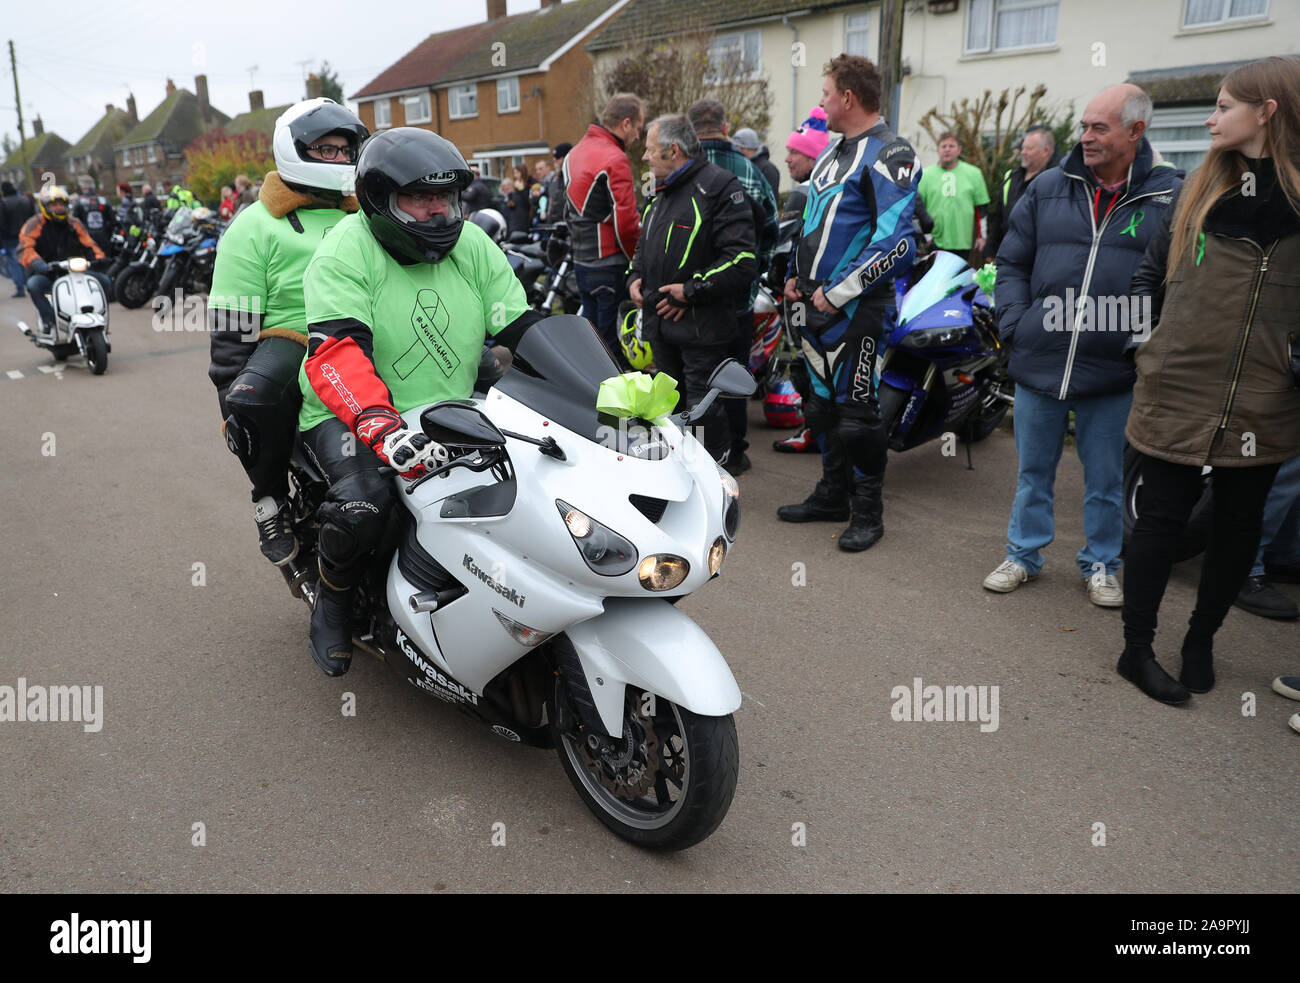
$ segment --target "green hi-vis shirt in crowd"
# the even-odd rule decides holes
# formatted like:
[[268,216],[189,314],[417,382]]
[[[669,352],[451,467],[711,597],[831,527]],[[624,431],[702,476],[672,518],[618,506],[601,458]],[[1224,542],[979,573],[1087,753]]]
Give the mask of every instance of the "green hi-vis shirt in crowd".
[[938,166],[923,168],[918,190],[926,208],[934,219],[933,238],[935,247],[956,252],[967,252],[972,248],[975,236],[975,207],[989,204],[990,198],[981,171],[976,167],[964,161],[959,161],[951,171]]
[[307,335],[307,325],[303,291],[303,276],[313,255],[327,233],[348,216],[343,210],[328,208],[317,209],[299,208],[294,212],[303,229],[302,234],[296,231],[287,217],[274,218],[262,202],[258,201],[241,210],[220,240],[208,304],[212,308],[264,315],[261,330],[286,329]]
[[[465,221],[456,246],[442,261],[404,266],[392,258],[375,239],[362,213],[346,217],[318,248],[304,279],[309,324],[352,318],[370,327],[373,337],[373,362],[378,376],[387,387],[399,412],[437,400],[469,397],[476,381],[483,342],[529,310],[525,293],[501,249],[476,225]],[[333,416],[311,387],[303,368],[298,375],[304,398],[298,424],[303,432]]]

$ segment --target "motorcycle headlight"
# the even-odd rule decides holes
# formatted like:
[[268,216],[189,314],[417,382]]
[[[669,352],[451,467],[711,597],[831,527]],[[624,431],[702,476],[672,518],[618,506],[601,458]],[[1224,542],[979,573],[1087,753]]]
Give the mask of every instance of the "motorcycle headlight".
[[912,332],[904,336],[901,342],[903,346],[915,348],[951,347],[961,343],[967,336],[969,332],[969,326],[954,326],[956,327],[928,329]]
[[561,500],[556,500],[557,507],[584,560],[593,571],[603,576],[617,576],[627,573],[636,565],[638,554],[634,544],[612,530]]
[[68,260],[68,269],[73,272],[81,273],[86,271],[88,264],[87,260],[83,257],[75,257]]
[[711,577],[717,574],[721,566],[726,553],[726,546],[723,537],[718,537],[713,544],[708,554],[708,564]]
[[670,555],[651,555],[642,560],[638,569],[638,577],[642,586],[648,590],[658,592],[670,590],[680,585],[689,573],[690,567],[688,561],[681,557]]

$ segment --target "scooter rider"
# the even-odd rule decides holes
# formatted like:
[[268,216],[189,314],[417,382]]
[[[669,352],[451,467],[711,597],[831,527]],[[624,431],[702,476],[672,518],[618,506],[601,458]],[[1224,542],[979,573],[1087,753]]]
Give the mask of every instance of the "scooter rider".
[[[79,221],[69,216],[69,202],[67,192],[58,185],[48,185],[37,196],[38,211],[23,225],[19,238],[18,260],[27,273],[26,288],[39,314],[42,334],[51,330],[56,316],[47,296],[55,278],[47,274],[49,264],[75,257],[104,260],[104,254]],[[88,271],[99,281],[108,302],[113,298],[112,283],[107,276],[96,271]]]
[[357,193],[362,213],[346,217],[320,245],[303,278],[309,328],[308,354],[300,373],[303,401],[299,422],[305,448],[332,486],[320,511],[319,557],[320,585],[311,622],[309,651],[326,675],[343,675],[351,663],[351,592],[360,579],[367,556],[380,544],[394,500],[391,481],[378,473],[381,466],[391,466],[411,481],[449,457],[445,448],[407,427],[399,413],[426,403],[471,395],[486,336],[513,349],[527,328],[543,316],[529,309],[526,296],[503,252],[480,227],[463,220],[461,195],[474,177],[456,146],[427,129],[401,127],[383,131],[366,142],[357,165]]
[[910,270],[915,252],[913,214],[920,169],[912,146],[891,131],[880,113],[881,78],[875,66],[864,57],[841,54],[826,66],[822,101],[830,128],[843,134],[821,153],[813,167],[801,239],[793,252],[785,292],[800,331],[812,389],[804,414],[822,446],[823,476],[805,502],[778,508],[778,518],[793,522],[851,519],[838,541],[839,548],[855,552],[869,548],[883,536],[882,493],[888,440],[877,400],[873,363],[882,338],[894,318],[894,279]]
[[292,561],[299,550],[288,519],[287,465],[293,447],[301,398],[297,375],[307,347],[307,323],[302,281],[308,263],[326,233],[359,207],[352,193],[356,157],[369,132],[353,113],[329,99],[317,98],[292,106],[276,120],[272,149],[277,169],[267,174],[259,200],[240,211],[219,243],[208,307],[212,330],[209,376],[217,389],[227,443],[238,455],[252,483],[254,512],[262,553],[277,567]]

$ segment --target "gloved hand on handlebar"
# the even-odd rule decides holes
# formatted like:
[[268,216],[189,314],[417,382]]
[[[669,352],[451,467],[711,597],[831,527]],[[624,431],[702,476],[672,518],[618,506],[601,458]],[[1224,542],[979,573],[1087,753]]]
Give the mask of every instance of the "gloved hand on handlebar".
[[397,470],[404,480],[413,481],[449,460],[449,453],[443,445],[435,442],[425,434],[408,429],[399,414],[388,408],[373,408],[364,411],[356,417],[356,434],[383,462]]

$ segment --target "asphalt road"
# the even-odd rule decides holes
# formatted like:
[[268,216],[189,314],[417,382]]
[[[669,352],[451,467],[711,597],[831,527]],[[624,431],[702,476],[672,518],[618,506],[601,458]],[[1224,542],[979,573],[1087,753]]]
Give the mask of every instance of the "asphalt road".
[[[1270,692],[1272,677],[1300,670],[1300,628],[1233,611],[1218,639],[1218,687],[1181,709],[1154,704],[1115,674],[1120,615],[1089,605],[1072,557],[1082,541],[1080,465],[1068,449],[1057,484],[1058,536],[1042,577],[1009,596],[983,592],[979,581],[999,562],[1015,478],[1015,447],[1005,431],[975,448],[975,470],[934,445],[890,458],[883,541],[865,555],[839,552],[833,523],[794,527],[774,520],[775,506],[804,497],[819,473],[815,457],[775,455],[757,404],[751,404],[754,469],[743,477],[741,538],[718,580],[683,604],[726,654],[746,699],[738,713],[740,786],[727,819],[710,839],[683,854],[654,856],[615,839],[582,806],[553,753],[510,744],[430,699],[363,654],[341,681],[324,678],[305,651],[307,611],[258,552],[243,473],[222,443],[203,334],[154,332],[145,313],[113,308],[109,372],[94,378],[74,361],[60,373],[12,327],[31,304],[0,299],[0,629],[10,641],[0,684],[103,686],[102,730],[71,723],[0,721],[0,890],[7,892],[292,891],[1294,891],[1298,739],[1285,722],[1299,707]],[[998,686],[999,724],[892,720],[893,689],[922,684]],[[1173,672],[1199,565],[1176,568],[1156,649]],[[341,713],[343,693],[355,695],[356,716]],[[492,845],[495,823],[504,824],[505,845]]]

